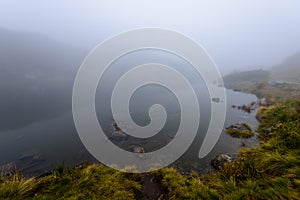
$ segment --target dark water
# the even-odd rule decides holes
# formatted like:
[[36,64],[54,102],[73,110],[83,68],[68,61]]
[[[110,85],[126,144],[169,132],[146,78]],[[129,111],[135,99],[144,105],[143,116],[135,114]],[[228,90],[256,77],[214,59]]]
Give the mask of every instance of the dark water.
[[[15,166],[27,175],[35,175],[54,168],[58,165],[64,164],[73,166],[84,161],[97,162],[87,151],[82,144],[77,134],[74,124],[71,110],[67,109],[55,117],[36,121],[20,128],[0,130],[0,165],[10,169]],[[165,52],[154,52],[150,50],[146,52],[134,52],[116,60],[106,72],[98,87],[96,95],[96,109],[99,122],[108,137],[112,137],[113,128],[112,124],[114,122],[110,108],[110,98],[113,87],[120,76],[133,66],[149,62],[155,62],[165,64],[173,67],[188,78],[198,98],[201,115],[199,131],[193,143],[189,149],[173,166],[183,171],[198,170],[196,171],[203,172],[210,168],[210,161],[213,156],[217,154],[224,153],[235,154],[241,147],[243,141],[247,147],[252,147],[257,144],[255,137],[250,139],[239,139],[233,138],[223,131],[221,136],[216,146],[208,156],[201,160],[197,156],[209,123],[210,113],[210,100],[206,86],[202,79],[187,62],[180,58]],[[167,121],[163,129],[156,135],[150,138],[144,139],[132,137],[128,137],[124,140],[116,139],[112,138],[113,143],[126,150],[131,151],[131,146],[136,145],[143,147],[146,152],[154,151],[162,147],[172,140],[175,135],[179,125],[180,113],[180,109],[179,104],[174,95],[166,88],[156,85],[146,85],[135,92],[130,101],[130,110],[133,120],[138,124],[142,126],[147,125],[150,119],[148,115],[148,111],[151,105],[159,103],[165,107],[168,116]],[[246,122],[255,128],[258,123],[255,118],[253,113],[249,114],[242,111],[231,108],[231,105],[236,105],[247,104],[258,99],[253,95],[227,90],[227,109],[225,127],[237,122]],[[51,109],[52,104],[59,104],[60,102],[50,101],[49,106]],[[68,98],[68,108],[70,108],[71,102],[71,95]],[[69,93],[71,88],[67,88]]]
[[[9,131],[2,131],[0,135],[0,151],[1,165],[16,166],[26,174],[38,174],[62,164],[74,165],[86,160],[91,162],[95,162],[92,156],[86,151],[76,133],[71,112],[66,112],[58,118],[32,124],[21,129]],[[207,157],[202,160],[197,160],[198,150],[193,143],[194,149],[187,154],[181,161],[176,163],[178,168],[185,169],[197,169],[202,171],[210,167],[210,160],[215,154],[224,153],[236,153],[241,147],[241,142],[245,142],[247,147],[251,147],[257,144],[256,138],[244,139],[237,139],[230,136],[223,131],[221,136],[213,151]],[[246,113],[229,107],[234,104],[237,105],[248,103],[256,99],[256,96],[227,90],[228,108],[226,118],[225,127],[232,123],[245,121],[254,127],[258,124],[253,114]],[[128,144],[120,142],[120,146],[125,146],[129,144],[148,144],[153,148],[158,148],[161,144],[159,143],[143,141],[139,143],[135,140],[127,140]],[[173,137],[166,136],[166,142]],[[112,124],[113,120],[110,119],[108,124]],[[201,143],[195,145],[200,147]],[[147,145],[144,147],[147,149]]]

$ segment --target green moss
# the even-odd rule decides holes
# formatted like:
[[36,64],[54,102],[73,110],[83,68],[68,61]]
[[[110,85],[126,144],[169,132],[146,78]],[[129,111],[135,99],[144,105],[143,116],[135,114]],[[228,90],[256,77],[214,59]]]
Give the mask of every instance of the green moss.
[[139,175],[124,176],[127,175],[101,165],[92,165],[82,168],[84,169],[76,169],[68,168],[55,170],[53,174],[39,179],[24,179],[20,177],[18,179],[14,178],[10,178],[0,184],[0,199],[78,199],[135,199],[136,194],[141,190],[141,186],[140,182],[141,178]]
[[249,138],[254,136],[254,133],[252,131],[246,130],[238,130],[230,129],[226,129],[226,132],[232,136],[232,137],[239,138]]
[[226,132],[232,136],[232,137],[239,138],[249,138],[254,136],[254,133],[252,129],[248,124],[243,122],[244,123],[240,123],[236,125],[243,127],[244,129],[240,130],[242,129],[230,128],[231,127],[227,128],[226,127]]
[[3,178],[0,182],[0,199],[25,199],[34,195],[35,190],[38,188],[39,182],[39,181],[33,178],[27,179],[23,179],[23,178],[20,174],[16,173],[11,176],[12,177],[7,178]]
[[250,125],[244,122],[243,122],[240,124],[250,131],[252,131],[252,129]]
[[216,190],[210,188],[202,182],[202,181],[195,173],[194,175],[189,177],[187,176],[183,176],[178,172],[174,169],[170,168],[166,168],[156,173],[156,177],[161,177],[161,181],[164,188],[168,191],[167,194],[167,199],[219,199],[220,197]]

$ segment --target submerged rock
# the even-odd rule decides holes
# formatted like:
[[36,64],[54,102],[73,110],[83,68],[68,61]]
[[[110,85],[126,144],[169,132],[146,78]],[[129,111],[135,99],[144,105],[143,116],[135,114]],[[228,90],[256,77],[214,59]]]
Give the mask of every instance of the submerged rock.
[[44,161],[45,159],[43,155],[39,153],[33,152],[27,152],[23,153],[20,157],[19,160],[23,162],[26,161]]
[[211,165],[216,169],[218,170],[219,168],[224,166],[225,163],[229,163],[235,160],[234,159],[232,156],[231,156],[227,154],[219,154],[221,155],[216,155],[211,161]]
[[142,159],[146,158],[145,157],[145,149],[142,147],[137,145],[133,145],[132,144],[131,149],[134,153],[137,153],[137,156]]

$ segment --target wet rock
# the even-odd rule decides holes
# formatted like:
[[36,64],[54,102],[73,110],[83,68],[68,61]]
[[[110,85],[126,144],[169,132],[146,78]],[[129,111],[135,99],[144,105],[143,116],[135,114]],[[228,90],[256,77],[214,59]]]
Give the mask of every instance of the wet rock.
[[227,154],[219,154],[221,155],[216,155],[211,161],[211,165],[216,169],[218,170],[220,167],[224,166],[225,163],[229,163],[233,161],[234,161],[233,157]]
[[131,149],[134,153],[137,153],[137,156],[142,159],[146,158],[145,157],[145,153],[144,155],[145,152],[145,149],[142,147],[137,145],[133,145],[132,144]]
[[216,103],[220,103],[221,99],[219,98],[212,98],[212,101]]
[[228,127],[227,128],[227,129],[240,130],[249,130],[247,127],[242,124],[236,123],[238,124],[233,124]]
[[125,125],[121,124],[122,127],[118,126],[118,125],[115,121],[112,125],[112,126],[114,129],[114,130],[111,135],[110,139],[117,141],[123,141],[128,139],[128,135],[123,131],[126,127]]
[[238,108],[236,109],[241,110],[247,113],[251,113],[252,111],[256,111],[254,110],[258,107],[258,103],[256,102],[251,102],[250,104],[246,105],[247,104],[241,105],[232,105],[232,108],[235,108],[233,109]]
[[145,151],[143,147],[137,146],[133,146],[132,149],[134,153],[145,153]]
[[113,127],[115,131],[121,131],[125,132],[130,131],[130,128],[127,123],[123,122],[119,122],[118,125],[115,121],[114,123],[113,121],[112,126]]
[[118,124],[114,122],[112,125],[116,132],[117,131],[122,131],[121,128],[117,125]]

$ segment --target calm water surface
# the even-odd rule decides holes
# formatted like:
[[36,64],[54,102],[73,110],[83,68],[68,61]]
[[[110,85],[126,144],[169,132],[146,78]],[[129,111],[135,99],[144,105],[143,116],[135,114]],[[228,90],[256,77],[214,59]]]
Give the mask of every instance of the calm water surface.
[[[246,144],[246,147],[252,147],[258,144],[255,137],[248,139],[239,139],[233,138],[223,131],[219,140],[216,146],[208,156],[201,160],[197,156],[208,126],[210,115],[210,100],[206,86],[201,76],[197,75],[192,67],[187,62],[180,58],[169,53],[148,51],[149,52],[135,52],[120,58],[114,62],[101,80],[98,87],[96,95],[96,109],[99,122],[106,134],[114,144],[126,150],[131,151],[133,145],[143,147],[146,153],[161,148],[171,141],[176,134],[180,119],[180,107],[175,95],[166,88],[156,85],[147,85],[137,90],[132,97],[130,103],[130,110],[133,120],[138,124],[142,126],[147,125],[150,121],[148,115],[148,111],[151,105],[158,103],[164,106],[168,114],[168,118],[164,127],[158,134],[150,138],[144,139],[129,137],[122,140],[112,137],[114,122],[110,108],[110,100],[111,92],[116,82],[130,67],[149,62],[155,62],[168,65],[173,67],[188,78],[198,98],[201,115],[199,131],[193,143],[189,149],[173,166],[183,171],[196,170],[200,172],[204,172],[210,168],[210,160],[214,155],[222,153],[236,154],[239,149],[241,149],[242,142]],[[0,165],[10,169],[15,166],[27,175],[37,175],[63,164],[73,166],[87,160],[92,163],[97,162],[87,151],[82,144],[77,134],[74,124],[71,110],[67,109],[69,111],[63,111],[58,116],[47,119],[34,121],[34,122],[22,127],[0,130]],[[258,99],[253,95],[227,90],[227,109],[225,127],[237,122],[247,122],[255,129],[258,124],[253,113],[246,113],[242,111],[231,108],[231,105],[238,105],[247,104]],[[68,99],[70,109],[71,102],[71,94]],[[52,101],[53,104],[59,104],[59,102]],[[72,88],[68,88],[69,95]],[[48,107],[52,108],[50,102]],[[28,118],[31,114],[27,112]]]

